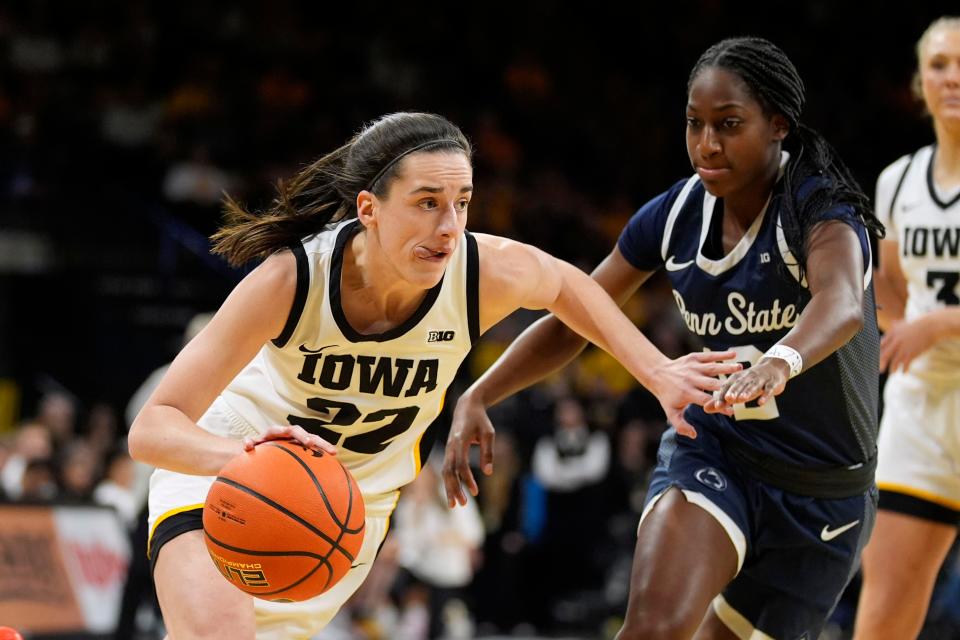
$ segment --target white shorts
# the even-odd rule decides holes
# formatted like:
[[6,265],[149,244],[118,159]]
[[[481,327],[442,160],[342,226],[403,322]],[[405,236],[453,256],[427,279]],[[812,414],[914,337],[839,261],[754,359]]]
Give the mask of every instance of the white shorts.
[[[364,541],[351,570],[330,590],[310,600],[293,603],[278,603],[252,598],[256,617],[256,639],[261,640],[283,640],[299,638],[307,639],[327,625],[341,607],[360,586],[368,574],[389,526],[389,516],[379,517],[368,516],[365,520]],[[177,535],[202,528],[201,515],[206,496],[216,477],[188,475],[158,468],[151,477],[149,499],[149,530],[148,553],[154,563],[161,546]],[[221,436],[239,438],[256,433],[219,402],[215,402],[198,423],[204,429]]]
[[[883,493],[890,492],[955,512],[960,512],[960,384],[930,381],[909,373],[897,372],[888,377],[884,394],[885,407],[879,433],[878,450],[877,484],[881,491],[881,508],[888,508]],[[911,508],[893,510],[911,512]]]

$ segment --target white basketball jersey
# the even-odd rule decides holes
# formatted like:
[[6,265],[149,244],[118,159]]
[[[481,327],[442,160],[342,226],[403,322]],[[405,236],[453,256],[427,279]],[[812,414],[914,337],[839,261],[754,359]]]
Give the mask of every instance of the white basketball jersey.
[[423,436],[442,409],[445,392],[479,333],[478,302],[478,253],[475,239],[468,233],[461,239],[440,283],[430,290],[410,319],[383,334],[358,334],[348,323],[341,305],[341,275],[344,246],[362,227],[357,220],[351,220],[304,240],[295,250],[298,278],[295,302],[282,336],[266,345],[220,396],[236,416],[259,432],[271,425],[297,424],[338,446],[338,459],[353,473],[364,495],[368,515],[388,516],[395,504],[398,489],[415,478],[434,438]]
[[[894,162],[881,173],[877,183],[876,214],[887,227],[887,237],[898,241],[901,267],[907,281],[908,293],[904,318],[910,320],[944,306],[960,304],[960,190],[950,194],[939,193],[933,180],[933,160],[936,146],[927,146]],[[931,349],[917,358],[910,366],[910,371],[918,375],[940,379],[955,379],[960,368],[960,339],[952,338],[937,342]]]

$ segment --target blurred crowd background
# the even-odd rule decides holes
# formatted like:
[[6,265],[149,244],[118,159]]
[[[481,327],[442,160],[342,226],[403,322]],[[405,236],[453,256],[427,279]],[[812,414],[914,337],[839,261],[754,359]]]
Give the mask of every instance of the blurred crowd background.
[[[461,126],[476,146],[476,178],[469,227],[527,241],[589,270],[604,257],[635,208],[690,172],[683,140],[685,89],[688,71],[704,48],[726,36],[754,34],[771,38],[790,55],[807,83],[806,121],[833,142],[869,194],[882,167],[933,138],[909,89],[914,43],[929,22],[950,9],[946,5],[809,2],[757,9],[711,0],[619,11],[585,3],[534,2],[469,6],[355,3],[348,7],[304,1],[178,2],[99,0],[77,3],[34,0],[0,3],[0,494],[4,501],[102,503],[114,507],[133,536],[142,537],[146,473],[126,456],[125,431],[161,367],[173,358],[195,316],[214,310],[244,273],[209,255],[207,237],[218,225],[220,199],[225,191],[255,208],[270,201],[273,182],[343,142],[366,121],[395,110],[440,112]],[[492,411],[498,430],[495,475],[482,481],[480,498],[469,509],[447,512],[431,469],[406,493],[376,572],[344,616],[343,638],[467,637],[495,633],[594,638],[611,636],[624,609],[636,525],[663,420],[656,402],[603,353],[590,349],[568,370]],[[627,312],[668,355],[699,348],[689,340],[664,281],[656,279],[628,304]],[[461,372],[460,390],[480,373],[537,314],[519,312],[487,334]],[[930,614],[927,637],[958,637],[958,594],[952,560]],[[155,638],[162,632],[146,596],[126,601],[121,638]],[[839,607],[831,633],[841,638],[852,618],[853,595]],[[448,421],[435,424],[443,443]]]

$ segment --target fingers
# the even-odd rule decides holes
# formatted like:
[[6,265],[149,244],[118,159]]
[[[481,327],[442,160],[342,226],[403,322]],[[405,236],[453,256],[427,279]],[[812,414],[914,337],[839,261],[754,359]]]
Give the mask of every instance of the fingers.
[[462,492],[460,480],[456,470],[456,447],[451,437],[446,446],[442,471],[443,482],[447,498],[448,507],[452,508],[458,504],[464,504],[466,499]]
[[722,399],[722,396],[715,394],[707,404],[703,405],[705,413],[716,413],[731,416],[734,414],[734,407],[725,403]]
[[[468,441],[463,447],[458,458],[458,464],[456,468],[457,473],[462,483],[472,496],[477,496],[479,492],[479,487],[474,477],[472,469],[469,463],[469,450],[470,444]],[[463,496],[463,500],[459,504],[466,505],[466,496]]]
[[447,442],[443,471],[444,486],[447,494],[448,505],[451,509],[457,505],[466,506],[467,498],[464,488],[464,484],[473,496],[479,492],[469,464],[469,450],[471,442],[463,437],[462,433],[452,432]]
[[244,439],[243,443],[245,451],[252,451],[256,445],[273,440],[290,439],[305,447],[319,450],[331,455],[337,455],[337,447],[317,435],[308,432],[299,426],[277,426],[270,427],[256,437],[249,437]]
[[892,353],[892,350],[888,343],[881,342],[880,356],[879,361],[879,368],[880,372],[884,372],[888,370]]
[[684,419],[681,411],[672,416],[671,422],[678,434],[692,439],[696,439],[697,435],[696,429]]
[[731,375],[743,370],[743,364],[739,362],[730,362],[728,363],[714,363],[707,366],[702,369],[702,373],[708,376]]
[[692,358],[700,362],[714,362],[730,360],[736,357],[736,352],[732,350],[727,350],[725,351],[709,351],[695,352],[690,354]]
[[493,471],[494,447],[495,431],[491,428],[481,433],[480,440],[480,464],[482,472],[486,475],[491,475]]

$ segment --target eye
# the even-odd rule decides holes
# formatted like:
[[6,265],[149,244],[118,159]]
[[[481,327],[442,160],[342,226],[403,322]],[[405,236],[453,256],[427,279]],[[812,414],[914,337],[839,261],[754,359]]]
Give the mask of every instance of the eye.
[[686,123],[687,127],[692,129],[697,128],[701,125],[700,121],[694,117],[690,116],[686,116]]
[[437,207],[437,203],[436,199],[432,198],[427,198],[418,202],[418,206],[422,209],[429,210],[433,209]]
[[460,200],[457,203],[457,209],[462,212],[467,210],[469,204],[469,200],[465,198]]
[[731,129],[739,127],[742,123],[742,121],[736,118],[725,118],[722,123],[724,128]]

